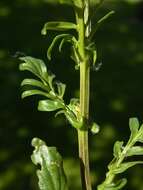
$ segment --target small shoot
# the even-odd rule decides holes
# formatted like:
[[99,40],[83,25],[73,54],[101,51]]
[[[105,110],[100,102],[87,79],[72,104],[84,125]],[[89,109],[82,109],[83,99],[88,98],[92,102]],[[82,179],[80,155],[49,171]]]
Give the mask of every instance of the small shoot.
[[130,118],[129,121],[129,125],[131,133],[130,137],[126,145],[124,147],[124,143],[123,141],[119,141],[115,142],[113,150],[113,154],[114,156],[113,160],[109,163],[108,168],[109,171],[107,172],[105,181],[100,185],[98,186],[98,190],[102,190],[107,189],[111,190],[122,189],[126,184],[127,180],[123,178],[123,179],[120,180],[123,183],[119,183],[119,180],[117,180],[116,177],[119,174],[123,173],[130,168],[138,164],[143,164],[143,162],[142,160],[132,161],[127,161],[128,158],[132,156],[141,155],[143,155],[143,146],[136,146],[135,144],[138,142],[143,142],[143,124],[140,126],[139,122],[137,118]]

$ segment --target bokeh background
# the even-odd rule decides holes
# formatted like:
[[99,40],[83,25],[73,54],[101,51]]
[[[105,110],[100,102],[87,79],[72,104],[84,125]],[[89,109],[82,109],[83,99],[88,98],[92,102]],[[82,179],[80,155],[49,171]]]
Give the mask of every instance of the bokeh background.
[[[61,55],[55,47],[52,62],[49,62],[46,57],[46,52],[48,45],[55,33],[50,32],[46,37],[41,36],[40,32],[42,27],[45,22],[53,19],[74,20],[73,11],[69,6],[54,5],[46,3],[41,0],[0,0],[0,190],[37,190],[37,178],[35,172],[35,168],[31,162],[30,156],[32,152],[31,141],[32,137],[39,137],[46,141],[49,146],[56,146],[64,159],[64,165],[68,178],[70,190],[80,190],[80,183],[77,147],[77,135],[75,130],[71,128],[66,120],[62,116],[55,118],[53,113],[44,113],[38,112],[36,108],[38,99],[37,97],[30,97],[21,101],[21,93],[20,82],[28,75],[18,70],[19,62],[17,58],[18,55],[29,55],[45,60],[49,70],[55,73],[58,79],[67,84],[67,89],[65,98],[68,103],[71,97],[78,97],[79,93],[79,72],[74,70],[74,65],[69,56],[70,51],[67,45]],[[96,13],[95,22],[102,16],[110,10],[115,10],[116,14],[106,22],[98,31],[95,37],[95,41],[98,51],[98,63],[103,65],[98,72],[92,70],[91,77],[91,117],[101,126],[101,130],[99,134],[94,136],[89,134],[91,170],[92,181],[94,187],[104,179],[106,167],[109,162],[112,158],[112,149],[113,145],[116,140],[122,140],[127,141],[129,133],[128,121],[129,117],[138,117],[142,123],[143,119],[143,23],[143,2],[138,0],[105,0],[104,6]],[[143,190],[143,166],[137,166],[126,172],[129,181],[125,189],[130,190]]]

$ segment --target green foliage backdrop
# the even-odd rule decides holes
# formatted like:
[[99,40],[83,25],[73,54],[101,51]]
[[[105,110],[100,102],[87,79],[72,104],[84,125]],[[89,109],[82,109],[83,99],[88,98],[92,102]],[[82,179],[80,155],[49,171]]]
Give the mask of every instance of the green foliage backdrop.
[[[36,136],[46,141],[49,146],[56,146],[64,158],[64,166],[69,179],[69,183],[70,189],[80,190],[79,171],[77,157],[77,141],[74,130],[70,128],[62,116],[58,118],[54,118],[52,113],[43,113],[37,111],[33,102],[37,102],[37,98],[29,98],[26,100],[21,100],[20,93],[21,95],[20,83],[24,77],[23,73],[18,71],[18,61],[17,56],[25,54],[44,59],[51,71],[55,73],[60,80],[67,83],[66,100],[79,95],[78,86],[78,70],[75,74],[73,63],[70,59],[67,52],[57,53],[50,64],[45,56],[48,45],[54,35],[50,32],[48,38],[41,36],[40,32],[43,25],[46,21],[55,19],[64,20],[73,18],[73,11],[67,6],[54,6],[41,0],[1,0],[0,3],[0,190],[9,190],[13,189],[18,190],[37,190],[35,171],[30,159],[30,156],[33,150],[30,144],[32,138]],[[111,9],[115,10],[116,14],[96,33],[95,40],[99,54],[98,61],[99,65],[102,65],[99,71],[92,71],[91,94],[91,115],[101,125],[101,131],[97,137],[90,134],[90,154],[93,184],[97,184],[103,180],[106,166],[112,157],[112,147],[115,140],[126,140],[129,134],[128,121],[129,117],[137,116],[143,121],[143,39],[142,35],[143,31],[143,4],[139,1],[110,1],[106,0],[101,12],[98,12],[96,20]],[[138,166],[127,172],[129,180],[128,190],[142,190],[143,184],[143,166]],[[67,46],[64,51],[69,51]]]

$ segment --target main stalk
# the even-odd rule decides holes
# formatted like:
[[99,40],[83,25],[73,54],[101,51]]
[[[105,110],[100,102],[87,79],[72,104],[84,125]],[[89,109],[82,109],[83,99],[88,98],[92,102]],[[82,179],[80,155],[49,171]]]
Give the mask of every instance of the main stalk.
[[88,20],[88,12],[89,2],[85,0],[86,1],[82,1],[82,5],[81,9],[78,13],[77,18],[77,23],[79,28],[78,32],[79,38],[79,52],[81,57],[80,70],[80,109],[82,116],[83,117],[85,126],[83,130],[78,130],[78,134],[79,154],[80,162],[81,176],[82,186],[82,190],[92,190],[90,177],[89,160],[88,141],[88,130],[89,110],[89,102],[90,82],[90,71],[88,55],[86,54],[85,47],[85,39],[88,31],[85,30],[87,30],[87,26],[86,23]]

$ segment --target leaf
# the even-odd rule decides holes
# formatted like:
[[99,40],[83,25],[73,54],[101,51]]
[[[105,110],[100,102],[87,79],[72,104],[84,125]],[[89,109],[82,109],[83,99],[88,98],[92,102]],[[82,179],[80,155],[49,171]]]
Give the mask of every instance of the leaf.
[[95,50],[92,51],[93,55],[93,67],[95,65],[97,58],[97,51]]
[[52,73],[49,73],[48,81],[49,85],[53,92],[54,92],[53,81],[56,76]]
[[23,61],[24,61],[24,62],[20,64],[19,69],[22,71],[26,70],[31,72],[43,81],[48,81],[48,76],[47,69],[45,64],[42,60],[38,59],[28,56],[24,57],[20,57],[19,59]]
[[82,56],[81,58],[79,51],[78,53],[78,48],[77,48],[73,45],[72,47],[71,58],[76,64],[75,69],[78,70],[80,65],[80,62],[82,62]]
[[130,140],[129,138],[129,143],[135,138],[137,137],[139,128],[139,122],[137,118],[130,118],[129,121],[129,125],[131,133]]
[[47,30],[63,31],[74,29],[77,29],[77,25],[71,22],[67,22],[53,21],[55,22],[51,21],[46,23],[45,24],[41,32],[43,34],[41,35],[46,35],[47,34]]
[[57,35],[53,40],[51,44],[48,49],[47,54],[48,59],[51,60],[51,53],[53,48],[58,40],[67,36],[69,36],[69,34],[59,34],[61,35]]
[[57,87],[58,91],[58,95],[60,98],[64,98],[63,97],[65,93],[66,85],[60,82],[56,82]]
[[66,106],[66,108],[65,115],[67,119],[72,126],[77,129],[81,129],[85,128],[85,126],[83,122],[83,118],[80,113],[79,103],[79,99],[75,98],[73,98],[70,100],[70,104]]
[[106,188],[109,190],[119,190],[123,188],[126,184],[127,183],[127,179],[125,178],[122,179],[117,181],[114,185],[114,182],[112,186],[112,184]]
[[60,45],[59,46],[59,50],[61,53],[62,50],[62,46],[63,48],[64,43],[68,42],[72,44],[73,46],[77,47],[77,43],[78,43],[75,37],[74,36],[69,34],[69,35],[64,37],[61,41]]
[[56,117],[61,114],[65,114],[65,110],[61,110],[57,111],[57,113],[55,114],[55,118]]
[[102,184],[98,186],[97,190],[119,190],[123,188],[126,184],[127,183],[127,179],[126,178],[122,178],[124,179],[119,180],[115,183],[109,184]]
[[143,123],[140,127],[139,131],[139,135],[138,140],[139,142],[143,143]]
[[66,110],[65,115],[67,119],[71,125],[72,126],[77,129],[82,129],[80,128],[84,127],[83,125],[83,121],[82,117],[80,121],[78,121],[76,116],[75,115],[72,111],[67,111]]
[[[123,188],[126,184],[127,183],[127,179],[125,178],[122,179],[117,182],[116,182],[115,186],[115,190],[119,190]],[[113,190],[114,190],[114,189],[113,188]]]
[[90,43],[86,48],[87,52],[88,50],[91,55],[92,53],[92,57],[93,67],[95,67],[95,65],[97,58],[97,53],[96,46],[94,42]]
[[50,91],[49,85],[45,85],[40,81],[33,79],[24,79],[21,84],[21,86],[30,85],[31,86],[38,87],[46,91]]
[[40,102],[39,100],[38,109],[40,111],[54,111],[58,109],[64,108],[64,105],[62,104],[63,103],[57,100],[41,100]]
[[98,21],[95,26],[92,30],[91,34],[89,38],[89,41],[91,41],[91,40],[95,34],[102,23],[108,18],[115,13],[115,11],[111,11],[108,13],[99,20]]
[[129,126],[132,133],[136,133],[137,134],[139,127],[139,122],[137,118],[130,118],[129,121]]
[[135,146],[133,147],[132,147],[127,151],[126,156],[132,156],[139,155],[143,155],[143,147],[139,146]]
[[116,141],[114,145],[113,152],[113,154],[115,158],[119,158],[122,151],[123,141]]
[[38,138],[34,138],[32,141],[32,146],[35,148],[31,157],[32,161],[35,165],[40,165],[42,169],[38,170],[37,171],[37,175],[39,179],[39,186],[40,190],[66,190],[68,189],[67,184],[67,182],[63,167],[63,164],[61,155],[58,153],[56,148],[54,147],[47,147],[45,143],[45,142]]
[[97,23],[100,24],[108,18],[113,14],[116,12],[112,10],[113,11],[111,11],[101,18]]
[[29,96],[36,95],[40,95],[44,96],[48,98],[52,98],[52,95],[49,94],[40,90],[27,90],[23,92],[21,96],[22,98],[22,99]]
[[132,162],[128,162],[120,164],[120,166],[112,171],[114,172],[112,173],[116,174],[123,173],[124,172],[131,167],[132,167],[138,164],[143,164],[143,161],[134,161]]

